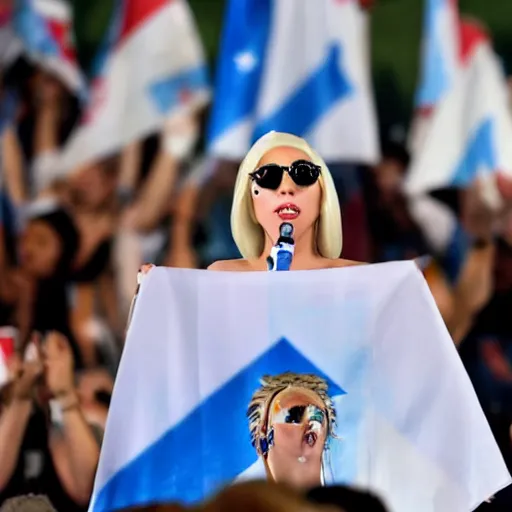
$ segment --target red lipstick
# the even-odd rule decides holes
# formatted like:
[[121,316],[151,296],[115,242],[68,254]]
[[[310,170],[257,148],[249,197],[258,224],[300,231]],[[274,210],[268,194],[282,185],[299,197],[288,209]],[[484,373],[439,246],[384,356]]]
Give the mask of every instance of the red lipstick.
[[285,203],[278,206],[274,211],[280,218],[280,219],[285,221],[288,220],[293,220],[297,218],[300,214],[300,208],[292,203]]

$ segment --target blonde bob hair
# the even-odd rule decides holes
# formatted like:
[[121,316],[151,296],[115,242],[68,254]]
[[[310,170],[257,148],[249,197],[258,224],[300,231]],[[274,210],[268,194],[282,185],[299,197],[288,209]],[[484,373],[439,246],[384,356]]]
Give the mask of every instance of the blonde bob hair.
[[339,258],[342,250],[342,234],[341,215],[338,197],[328,168],[323,160],[308,144],[304,139],[291,134],[272,131],[261,137],[250,149],[240,166],[236,179],[231,217],[232,236],[240,252],[245,259],[260,257],[264,247],[265,239],[264,231],[257,221],[255,216],[250,188],[250,173],[254,171],[262,157],[270,150],[277,147],[289,147],[297,149],[308,155],[311,161],[322,168],[319,180],[322,191],[322,200],[320,213],[316,228],[316,235],[317,249],[320,255],[326,258],[335,259]]

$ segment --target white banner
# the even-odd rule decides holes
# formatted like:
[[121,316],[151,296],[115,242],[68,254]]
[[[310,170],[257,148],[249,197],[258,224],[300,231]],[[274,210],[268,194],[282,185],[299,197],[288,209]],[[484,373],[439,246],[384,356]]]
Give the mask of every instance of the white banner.
[[[156,268],[143,281],[116,381],[90,511],[105,511],[156,501],[197,502],[237,478],[264,477],[264,459],[274,472],[285,460],[285,474],[293,473],[327,483],[340,482],[369,487],[382,495],[394,512],[468,512],[510,482],[510,477],[471,384],[420,271],[412,261],[338,269],[302,272],[240,273]],[[276,391],[306,390],[305,394],[320,408],[319,417],[289,419],[301,406],[276,400]],[[268,447],[267,459],[262,458],[251,444],[250,425],[260,450]],[[246,412],[252,399],[249,424]]]

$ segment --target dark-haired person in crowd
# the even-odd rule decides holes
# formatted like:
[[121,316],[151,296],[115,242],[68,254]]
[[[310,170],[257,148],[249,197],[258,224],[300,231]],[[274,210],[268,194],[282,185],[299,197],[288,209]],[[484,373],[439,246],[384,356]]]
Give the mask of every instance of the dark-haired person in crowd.
[[84,511],[91,495],[94,476],[98,462],[102,433],[101,427],[90,424],[86,409],[83,409],[75,382],[73,367],[73,354],[65,336],[52,331],[40,344],[35,340],[29,345],[33,350],[23,357],[17,355],[9,361],[11,381],[2,391],[0,406],[0,503],[10,497],[34,493],[46,494],[58,511]]
[[[501,236],[496,239],[493,269],[494,290],[490,299],[476,318],[473,328],[460,346],[460,354],[473,383],[509,470],[512,470],[512,327],[509,316],[512,309],[512,215],[508,216]],[[512,504],[512,488],[507,488],[496,496],[495,500],[486,509],[483,505],[481,510],[505,510],[506,505]]]
[[122,161],[119,182],[119,190],[123,199],[124,209],[121,215],[119,232],[117,237],[115,262],[123,314],[127,314],[131,303],[133,275],[137,272],[141,264],[147,261],[155,263],[165,262],[168,266],[190,267],[193,262],[181,250],[188,245],[182,242],[188,240],[187,221],[188,211],[182,207],[180,185],[183,175],[188,173],[191,155],[195,148],[200,131],[199,117],[202,112],[194,111],[169,118],[160,132],[126,147],[122,153]]
[[63,197],[67,204],[75,222],[80,236],[80,242],[70,278],[73,284],[74,300],[72,312],[72,326],[86,367],[95,367],[99,360],[98,347],[100,341],[96,336],[94,327],[100,311],[111,333],[119,335],[121,328],[111,256],[119,210],[116,195],[117,180],[119,172],[119,157],[113,155],[79,169],[69,178]]
[[[96,362],[94,342],[88,333],[90,320],[93,316],[96,289],[100,288],[103,309],[110,324],[117,324],[116,307],[116,296],[109,291],[114,290],[112,272],[110,265],[110,249],[116,222],[116,204],[115,197],[118,169],[118,159],[114,156],[86,164],[77,169],[67,170],[62,167],[61,149],[75,124],[77,114],[75,101],[65,89],[62,83],[47,74],[36,73],[37,88],[29,88],[28,98],[32,108],[19,125],[19,144],[22,148],[26,167],[30,169],[30,177],[33,184],[32,197],[52,197],[66,205],[79,233],[79,242],[70,280],[75,283],[72,313],[72,329],[81,352],[81,361],[88,366],[93,366]],[[15,153],[15,143],[11,142],[11,153]]]
[[[403,191],[403,183],[409,160],[408,152],[399,144],[386,142],[383,147],[383,159],[369,176],[366,185],[369,224],[374,247],[374,261],[386,261],[398,259],[410,259],[429,254],[434,258],[425,270],[425,277],[443,318],[456,344],[460,343],[471,327],[476,315],[490,297],[492,286],[492,266],[494,250],[493,238],[493,226],[501,212],[490,212],[484,203],[478,183],[466,190],[456,191],[445,191],[441,198],[427,196],[408,198]],[[440,242],[434,240],[444,231],[438,221],[440,210],[443,218],[452,217],[459,234],[457,247],[449,240]]]
[[409,213],[409,206],[407,197],[402,193],[402,184],[409,162],[409,156],[406,150],[399,144],[390,142],[383,145],[381,162],[376,166],[366,180],[366,188],[369,225],[372,239],[373,253],[371,260],[375,262],[408,259],[412,259],[428,253],[428,247],[420,228]]
[[78,102],[66,89],[59,79],[44,71],[29,67],[16,85],[18,102],[16,112],[15,122],[2,136],[2,157],[7,189],[16,206],[22,208],[30,201],[46,193],[61,170],[58,164],[59,155],[57,150],[65,143],[78,119]]
[[341,486],[315,488],[304,495],[296,490],[285,485],[272,482],[253,481],[233,485],[222,490],[215,496],[204,503],[194,507],[184,507],[178,504],[156,504],[125,509],[121,512],[182,512],[186,511],[195,512],[225,512],[229,511],[260,512],[388,512],[381,500],[371,493]]
[[192,510],[196,512],[216,512],[233,511],[256,512],[348,512],[343,508],[338,508],[309,501],[303,494],[285,485],[267,482],[254,481],[234,485],[226,488],[200,506]]
[[34,331],[45,333],[51,331],[59,331],[70,340],[75,354],[77,367],[81,367],[81,357],[73,338],[70,326],[69,309],[69,281],[71,269],[78,249],[79,237],[74,223],[67,212],[53,202],[35,204],[19,241],[18,254],[18,267],[11,267],[6,260],[0,272],[1,277],[0,283],[3,294],[3,302],[12,306],[12,324],[19,329],[22,348],[26,345],[29,334]]
[[70,93],[59,79],[45,71],[26,65],[9,80],[11,87],[17,89],[18,105],[16,119],[2,134],[2,161],[6,188],[22,219],[32,199],[51,196],[62,202],[68,201],[69,211],[81,236],[71,279],[76,283],[71,322],[75,339],[81,351],[81,361],[88,366],[93,366],[96,361],[94,344],[90,326],[98,287],[102,308],[111,329],[120,331],[110,258],[110,248],[115,228],[115,190],[117,182],[117,163],[108,158],[76,170],[73,181],[67,178],[61,164],[61,149],[65,144],[78,119],[79,111],[77,99]]

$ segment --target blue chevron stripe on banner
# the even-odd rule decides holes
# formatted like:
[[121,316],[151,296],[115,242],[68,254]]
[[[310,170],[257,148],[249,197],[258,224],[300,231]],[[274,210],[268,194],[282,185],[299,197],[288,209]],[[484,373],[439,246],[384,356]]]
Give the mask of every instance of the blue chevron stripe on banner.
[[[328,380],[330,396],[341,395],[346,393],[305,357],[287,339],[282,338],[265,353],[242,370],[204,401],[177,425],[165,432],[163,436],[120,471],[107,483],[98,496],[94,510],[103,510],[108,503],[109,510],[158,501],[162,502],[176,500],[187,503],[195,503],[234,479],[258,460],[250,441],[248,425],[245,412],[255,390],[259,387],[262,376],[266,374],[277,374],[289,371],[297,373],[313,373]],[[172,492],[179,488],[179,496]],[[209,480],[205,480],[205,475],[210,475]]]

